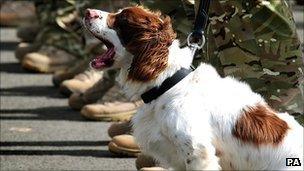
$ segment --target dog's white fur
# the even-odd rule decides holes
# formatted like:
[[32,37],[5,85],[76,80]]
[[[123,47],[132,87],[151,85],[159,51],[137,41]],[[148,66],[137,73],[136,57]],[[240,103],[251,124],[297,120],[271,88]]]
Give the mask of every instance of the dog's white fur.
[[[289,129],[287,134],[281,143],[276,146],[270,144],[257,147],[250,144],[243,144],[232,135],[232,130],[243,109],[254,106],[258,104],[267,104],[259,94],[253,92],[247,84],[230,77],[221,78],[213,67],[207,64],[201,64],[198,68],[164,94],[148,104],[144,104],[133,118],[134,135],[144,153],[151,155],[165,165],[175,169],[186,170],[217,170],[221,169],[252,170],[303,170],[303,128],[290,116],[286,113],[277,114],[280,118],[287,122]],[[132,55],[126,51],[121,44],[117,35],[114,30],[108,28],[106,21],[108,13],[99,11],[103,18],[86,22],[86,27],[94,34],[104,37],[115,45],[116,54],[114,67],[121,68],[118,80],[126,94],[132,99],[139,99],[141,94],[148,90],[152,87],[160,85],[165,79],[171,76],[182,67],[189,68],[192,60],[192,51],[188,48],[179,48],[179,43],[176,39],[169,48],[169,56],[168,67],[156,79],[146,83],[136,83],[127,79],[128,70],[132,60]],[[286,158],[300,158],[302,167],[294,167],[286,166]],[[216,149],[222,152],[222,156],[219,158],[215,155]]]

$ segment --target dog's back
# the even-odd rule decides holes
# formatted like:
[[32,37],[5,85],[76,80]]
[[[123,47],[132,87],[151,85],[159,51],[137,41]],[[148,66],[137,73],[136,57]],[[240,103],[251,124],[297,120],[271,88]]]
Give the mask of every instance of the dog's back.
[[[214,136],[213,142],[217,149],[221,165],[223,169],[250,170],[288,170],[292,169],[299,170],[303,169],[303,127],[296,122],[294,118],[286,113],[278,113],[271,109],[260,95],[253,92],[247,84],[230,77],[223,78],[219,77],[214,68],[203,63],[193,75],[193,80],[197,76],[197,81],[201,88],[204,104],[200,104],[197,108],[203,108],[208,107],[204,111],[209,111],[211,128],[213,132]],[[299,158],[302,166],[286,166],[286,158]]]

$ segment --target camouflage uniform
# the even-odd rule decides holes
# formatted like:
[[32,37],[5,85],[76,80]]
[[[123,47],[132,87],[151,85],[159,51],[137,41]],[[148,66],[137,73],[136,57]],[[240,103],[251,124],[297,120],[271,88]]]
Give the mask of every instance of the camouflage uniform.
[[[303,99],[303,67],[302,54],[299,40],[296,31],[294,20],[286,2],[282,0],[273,0],[269,1],[261,0],[257,1],[247,0],[212,0],[210,6],[209,12],[210,22],[206,30],[206,43],[203,50],[193,62],[195,66],[202,61],[210,63],[217,68],[218,72],[223,76],[231,75],[250,84],[253,90],[263,95],[268,102],[279,111],[287,111],[291,113],[303,113],[304,100]],[[193,29],[194,12],[192,3],[186,0],[165,2],[160,0],[146,2],[142,1],[146,6],[153,9],[158,9],[169,15],[173,13],[173,24],[182,42],[185,42],[185,36]],[[200,0],[195,0],[197,5]]]
[[84,12],[86,8],[99,6],[100,7],[105,4],[105,1],[102,2],[86,0],[85,1],[73,0],[36,0],[35,5],[40,27],[42,28],[35,40],[36,43],[41,44],[53,46],[60,49],[64,50],[69,53],[79,58],[86,58],[90,57],[94,54],[98,54],[102,48],[100,42],[94,41],[92,36],[83,28],[82,23],[82,17]]
[[[81,34],[77,28],[71,29],[67,27],[62,28],[64,19],[67,20],[67,16],[70,17],[69,22],[70,24],[76,20],[76,14],[73,15],[73,4],[71,4],[67,1],[59,1],[43,0],[35,1],[37,15],[41,29],[35,40],[35,43],[42,45],[42,44],[47,45],[54,46],[57,48],[62,49],[78,57],[83,55],[82,49],[84,49],[83,43],[82,41]],[[60,22],[61,25],[58,25],[57,22]],[[76,21],[74,24],[78,24]]]
[[249,0],[243,1],[212,1],[210,12],[210,22],[207,33],[207,43],[204,50],[208,53],[203,53],[203,57],[216,66],[219,72],[223,75],[232,75],[245,81],[250,84],[253,90],[263,95],[277,110],[298,113],[303,113],[304,102],[303,97],[303,67],[302,54],[298,37],[296,31],[295,23],[291,13],[285,1],[276,0],[270,1],[253,1]]

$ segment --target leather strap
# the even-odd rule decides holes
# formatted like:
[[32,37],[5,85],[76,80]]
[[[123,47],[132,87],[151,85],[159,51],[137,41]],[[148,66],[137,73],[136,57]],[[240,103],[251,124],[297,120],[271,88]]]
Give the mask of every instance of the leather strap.
[[174,86],[184,78],[190,73],[194,70],[183,68],[182,68],[175,73],[175,74],[168,78],[164,80],[162,84],[158,87],[154,87],[141,95],[141,97],[144,102],[145,103],[149,103],[152,101],[156,99],[167,91]]
[[200,0],[199,8],[198,9],[195,20],[194,27],[192,34],[193,38],[196,40],[201,38],[203,33],[202,33],[205,29],[207,25],[208,21],[209,18],[208,13],[210,2],[212,0]]

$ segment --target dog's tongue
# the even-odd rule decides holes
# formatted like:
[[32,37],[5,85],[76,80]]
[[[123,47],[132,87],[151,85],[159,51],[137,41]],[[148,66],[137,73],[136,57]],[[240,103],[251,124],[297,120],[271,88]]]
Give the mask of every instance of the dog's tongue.
[[115,54],[114,47],[109,48],[104,54],[103,54],[96,57],[92,60],[90,64],[92,68],[97,69],[101,69],[105,67],[110,66],[113,64],[114,60],[114,58],[113,60]]

